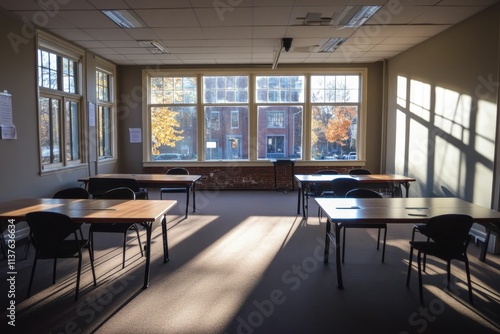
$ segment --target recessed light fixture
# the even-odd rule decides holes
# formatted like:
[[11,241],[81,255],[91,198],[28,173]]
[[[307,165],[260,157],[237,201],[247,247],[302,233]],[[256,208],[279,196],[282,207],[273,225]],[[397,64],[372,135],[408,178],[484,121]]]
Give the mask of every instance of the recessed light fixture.
[[362,25],[376,13],[382,6],[346,6],[345,8],[334,21],[332,25],[340,26],[343,28],[347,28],[358,27]]
[[318,51],[321,52],[332,52],[336,50],[347,38],[343,37],[337,37],[335,38],[331,38],[326,41],[319,49]]
[[152,53],[165,54],[171,54],[170,50],[169,50],[158,41],[154,40],[140,40],[142,41],[138,41],[140,45],[149,49]]
[[106,15],[109,18],[115,23],[122,28],[128,29],[133,28],[140,28],[146,26],[144,22],[134,13],[132,11],[124,10],[102,10],[102,13]]

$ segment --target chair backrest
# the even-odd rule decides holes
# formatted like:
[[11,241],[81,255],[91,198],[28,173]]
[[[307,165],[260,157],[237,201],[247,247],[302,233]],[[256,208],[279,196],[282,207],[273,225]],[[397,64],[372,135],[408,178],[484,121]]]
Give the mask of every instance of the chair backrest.
[[327,175],[337,175],[341,173],[335,170],[319,170],[321,171],[317,171],[316,174]]
[[351,190],[359,187],[359,182],[355,179],[348,177],[342,177],[340,178],[336,178],[331,181],[331,188],[334,193],[336,197],[345,197],[346,193]]
[[431,238],[434,242],[438,243],[451,250],[465,251],[467,247],[469,239],[469,232],[473,224],[473,219],[471,216],[460,214],[445,214],[430,218],[426,225],[426,235]]
[[54,194],[53,198],[58,199],[88,199],[89,197],[89,193],[86,189],[79,187],[73,187],[71,188],[67,188],[59,191]]
[[363,168],[355,168],[348,171],[349,176],[350,175],[369,175],[372,173],[368,170]]
[[73,220],[67,215],[55,212],[39,211],[26,214],[26,220],[30,228],[30,233],[33,244],[40,257],[46,257],[51,258],[57,253],[60,243],[70,235],[74,234],[76,239],[77,236]]
[[357,188],[350,190],[346,193],[345,197],[348,198],[383,198],[382,194],[379,193],[371,189],[361,188]]
[[109,190],[121,187],[131,188],[133,192],[139,192],[140,188],[138,183],[135,179],[129,178],[94,178],[90,177],[88,184],[88,192],[95,198],[99,197]]
[[189,171],[188,170],[184,168],[176,167],[177,168],[172,168],[167,171],[166,174],[179,175],[189,175]]
[[125,187],[119,187],[117,188],[111,189],[107,191],[98,198],[103,199],[134,199],[135,201],[136,196],[134,191],[132,189]]

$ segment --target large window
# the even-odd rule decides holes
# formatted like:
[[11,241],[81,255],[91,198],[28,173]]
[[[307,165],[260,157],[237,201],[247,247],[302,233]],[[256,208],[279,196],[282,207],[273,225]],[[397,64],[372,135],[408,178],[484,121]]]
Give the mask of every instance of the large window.
[[205,160],[217,160],[248,159],[248,126],[249,80],[248,76],[203,76],[203,85],[204,129]]
[[325,159],[335,160],[356,159],[357,153],[357,124],[361,91],[360,86],[360,75],[313,75],[311,78],[311,89],[310,96],[312,107],[311,158],[316,160]]
[[98,68],[96,71],[96,90],[97,104],[96,108],[97,116],[96,128],[97,136],[97,152],[100,160],[114,157],[114,144],[113,140],[114,136],[114,127],[113,110],[114,106],[113,91],[113,72],[108,69],[104,69]]
[[81,134],[82,130],[81,121],[81,101],[79,75],[79,61],[80,55],[76,54],[72,50],[68,52],[59,46],[41,38],[39,42],[37,62],[38,70],[39,98],[39,124],[41,168],[45,170],[64,167],[81,162]]
[[148,124],[145,135],[150,137],[150,142],[145,144],[145,160],[185,160],[204,161],[227,160],[263,160],[276,159],[329,160],[360,159],[359,131],[363,122],[362,95],[363,70],[322,73],[312,73],[269,75],[251,71],[227,75],[209,75],[189,72],[185,75],[179,75],[182,71],[165,72],[157,71],[145,71],[148,93],[145,120]]
[[257,159],[289,158],[302,159],[302,151],[303,113],[305,100],[304,91],[305,76],[256,76],[256,95],[258,122],[257,125],[258,136],[257,145]]
[[150,152],[152,160],[196,160],[198,152],[197,149],[197,140],[198,136],[197,129],[197,84],[196,77],[160,77],[149,77],[149,104],[148,109],[149,123],[151,126],[151,150]]

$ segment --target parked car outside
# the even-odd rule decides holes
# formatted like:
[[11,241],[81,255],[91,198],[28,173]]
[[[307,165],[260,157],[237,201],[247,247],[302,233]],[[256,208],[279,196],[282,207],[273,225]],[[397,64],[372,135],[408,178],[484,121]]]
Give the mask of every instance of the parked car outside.
[[157,155],[153,155],[153,160],[157,161],[166,160],[180,160],[182,159],[182,155],[177,153],[164,153]]

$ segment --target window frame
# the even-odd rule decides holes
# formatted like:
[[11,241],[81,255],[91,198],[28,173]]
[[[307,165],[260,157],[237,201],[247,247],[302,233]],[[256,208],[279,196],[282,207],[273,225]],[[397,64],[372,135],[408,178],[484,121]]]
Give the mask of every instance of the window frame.
[[[85,82],[83,74],[84,50],[74,45],[40,30],[37,30],[36,38],[37,42],[36,55],[37,81],[36,79],[37,91],[37,116],[39,133],[38,138],[39,166],[40,174],[42,174],[83,165],[86,160],[83,136],[85,128],[84,117],[84,110],[82,88]],[[60,101],[58,123],[59,149],[60,161],[45,163],[42,160],[42,146],[41,129],[42,125],[41,114],[41,98],[55,99]],[[39,55],[40,51],[48,52],[57,56],[57,89],[40,86]],[[67,150],[66,129],[73,128],[72,124],[66,124],[66,108],[67,102],[76,102],[78,106],[77,115],[78,127],[78,135],[72,139],[76,138],[78,141],[77,145],[79,155],[78,159],[68,159]],[[75,88],[73,93],[64,91],[65,79],[65,73],[63,63],[64,59],[68,59],[72,61],[74,65]],[[49,150],[53,150],[52,143]]]
[[[95,73],[96,85],[95,84],[96,92],[95,122],[96,155],[99,162],[111,161],[117,159],[117,133],[116,102],[116,66],[112,63],[98,57],[96,59],[96,69]],[[100,151],[101,145],[99,136],[100,126],[100,116],[99,112],[100,108],[109,108],[109,115],[108,124],[111,124],[107,129],[109,132],[107,137],[110,138],[111,143],[110,144],[111,152],[110,156],[101,156]],[[97,74],[99,71],[108,75],[108,101],[99,99],[97,80]]]
[[[363,164],[365,158],[366,136],[366,107],[368,103],[367,96],[368,69],[364,67],[351,67],[353,68],[295,69],[278,69],[274,70],[253,68],[231,69],[212,69],[208,68],[186,69],[143,69],[143,83],[147,96],[143,101],[143,166],[148,167],[157,166],[161,162],[153,161],[150,152],[151,124],[148,116],[149,98],[149,77],[154,76],[197,76],[197,89],[198,145],[198,153],[197,160],[182,161],[181,164],[195,166],[201,163],[207,165],[226,165],[230,163],[236,165],[260,165],[267,164],[268,160],[257,159],[257,105],[262,105],[262,102],[256,103],[255,90],[257,76],[272,76],[305,75],[304,90],[304,103],[292,103],[296,105],[304,105],[302,125],[303,129],[301,147],[303,156],[297,162],[304,165],[323,165],[327,164],[342,165],[346,163],[353,164]],[[311,156],[311,133],[312,129],[310,87],[312,75],[360,75],[360,100],[358,104],[357,131],[357,160],[313,160]],[[202,86],[204,76],[242,76],[249,75],[249,150],[248,159],[235,161],[229,160],[215,161],[205,160],[204,135],[204,108]],[[277,103],[272,105],[278,108],[282,104]],[[290,105],[286,103],[282,105]]]

